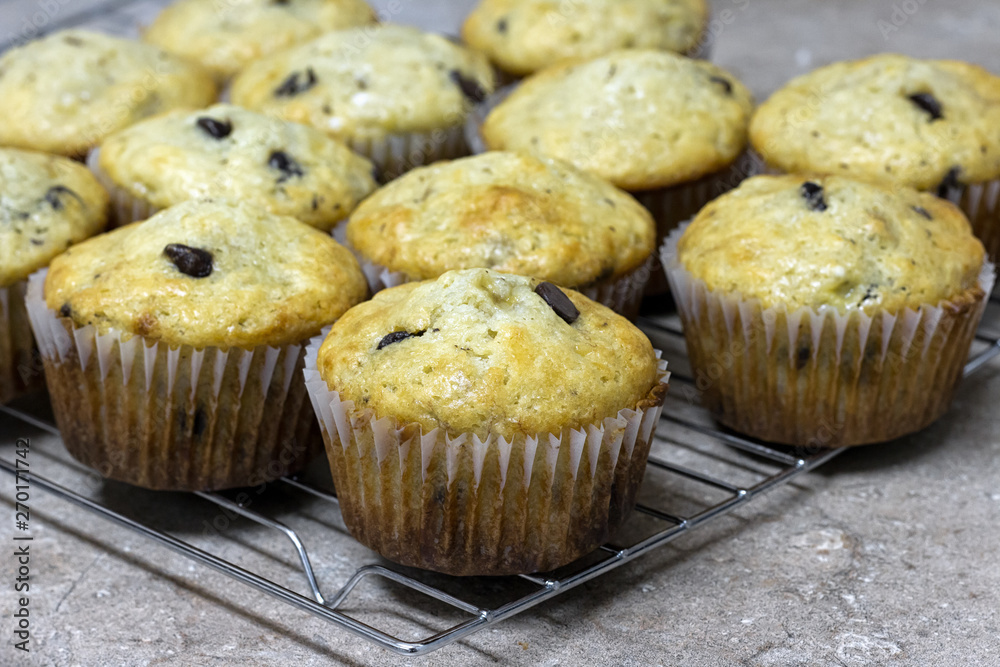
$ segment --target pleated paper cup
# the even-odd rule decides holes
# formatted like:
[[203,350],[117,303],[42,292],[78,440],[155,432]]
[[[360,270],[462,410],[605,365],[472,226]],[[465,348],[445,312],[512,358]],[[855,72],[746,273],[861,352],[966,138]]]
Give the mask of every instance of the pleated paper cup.
[[20,281],[7,287],[0,288],[0,404],[4,404],[23,394],[42,388],[44,384],[44,376],[31,328],[24,300],[28,281]]
[[792,311],[781,307],[763,308],[758,300],[743,299],[740,294],[714,291],[681,266],[676,248],[686,226],[673,232],[662,249],[662,259],[683,325],[696,384],[705,405],[719,422],[734,430],[765,441],[812,448],[858,445],[887,441],[921,430],[942,416],[949,407],[995,279],[994,265],[984,264],[978,286],[941,303],[893,313],[886,311],[841,313],[835,308],[802,308]]
[[99,471],[102,476],[157,490],[210,490],[257,485],[300,470],[323,449],[302,378],[304,350],[302,345],[245,349],[173,347],[114,330],[101,334],[92,326],[81,327],[47,307],[43,297],[45,269],[30,276],[26,304],[40,350],[55,417],[67,449],[77,460]]
[[[617,278],[599,281],[584,287],[562,286],[582,293],[589,298],[606,306],[630,320],[635,320],[638,316],[642,300],[646,290],[646,286],[652,275],[656,261],[654,257],[650,258],[637,268]],[[354,252],[365,275],[373,295],[381,290],[412,282],[404,272],[394,271],[366,259],[348,244],[343,229],[347,225],[340,225],[340,233],[334,233],[334,238]]]
[[483,440],[467,432],[454,437],[437,428],[425,434],[418,424],[377,417],[370,409],[360,409],[329,388],[316,369],[317,357],[324,335],[311,340],[307,353],[306,384],[322,430],[345,523],[356,539],[396,563],[463,576],[507,575],[551,570],[581,557],[607,541],[632,511],[667,388],[666,362],[659,361],[658,383],[640,404],[583,429],[506,440],[492,435]]
[[393,134],[378,138],[367,139],[348,137],[343,140],[351,149],[372,161],[378,169],[381,182],[388,182],[415,168],[443,160],[449,160],[463,157],[469,154],[469,148],[466,141],[464,125],[460,123],[451,127],[433,130],[429,132]]
[[946,188],[945,192],[940,193],[959,207],[968,218],[975,234],[982,242],[991,261],[1000,261],[1000,178],[986,182],[974,184],[960,184]]
[[160,209],[141,197],[137,197],[113,181],[109,175],[101,168],[99,162],[100,148],[94,148],[89,153],[86,160],[86,164],[94,176],[109,194],[110,202],[108,221],[108,230],[127,225],[133,222],[145,220],[157,213]]

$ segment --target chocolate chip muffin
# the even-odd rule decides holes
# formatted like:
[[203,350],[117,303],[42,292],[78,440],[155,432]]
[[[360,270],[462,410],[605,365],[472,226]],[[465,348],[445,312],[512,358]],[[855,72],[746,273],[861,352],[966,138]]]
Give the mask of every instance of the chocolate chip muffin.
[[960,206],[994,258],[1000,249],[1000,78],[979,67],[958,61],[921,60],[899,55],[885,54],[857,61],[835,63],[793,80],[763,103],[751,121],[751,144],[772,169],[788,172],[835,174],[890,184],[900,184],[945,196]]
[[221,82],[227,80],[254,60],[302,43],[318,36],[324,32],[371,24],[376,21],[374,11],[362,0],[228,0],[222,4],[199,0],[178,0],[161,12],[144,33],[143,39],[179,56],[198,62]]
[[748,123],[753,106],[750,92],[730,74],[711,64],[660,51],[646,50],[622,50],[590,61],[551,67],[527,79],[489,113],[479,131],[487,150],[526,150],[565,160],[580,169],[594,174],[635,195],[652,213],[657,222],[660,239],[713,198],[739,182],[744,172],[738,161],[746,145]]
[[342,140],[380,166],[388,178],[438,159],[458,157],[467,153],[462,126],[471,107],[493,91],[494,76],[485,56],[464,48],[443,37],[403,26],[389,25],[330,32],[306,44],[254,62],[233,81],[231,96],[234,103],[288,120],[308,124]]
[[186,200],[209,197],[253,203],[276,215],[289,215],[327,232],[352,211],[359,201],[376,189],[371,162],[349,150],[345,145],[310,127],[258,114],[232,105],[222,104],[198,111],[176,111],[137,123],[108,137],[92,155],[91,166],[111,191],[116,204],[116,218],[119,225],[149,217],[158,210]]
[[628,515],[644,471],[648,448],[666,390],[666,371],[646,337],[626,320],[580,294],[543,281],[481,269],[448,272],[434,281],[407,284],[382,291],[372,300],[350,310],[325,337],[311,343],[307,384],[321,422],[345,521],[354,536],[392,561],[459,575],[498,575],[552,569],[573,560],[602,544]]
[[696,51],[707,27],[708,9],[706,0],[591,0],[587,2],[566,3],[555,0],[482,0],[463,23],[462,38],[473,47],[487,54],[497,67],[509,75],[525,76],[565,60],[594,58],[622,48],[659,49],[688,54]]
[[302,467],[320,448],[302,377],[303,342],[367,296],[365,281],[352,254],[324,233],[289,217],[275,216],[254,205],[199,201],[183,202],[152,217],[79,244],[52,263],[45,278],[36,274],[28,288],[28,307],[40,346],[55,415],[69,453],[105,476],[153,489],[200,490],[256,485]]
[[206,106],[215,99],[216,89],[211,77],[199,67],[150,45],[83,30],[67,30],[54,33],[2,54],[0,62],[0,145],[33,149],[80,158],[109,134],[150,115],[177,108]]
[[809,178],[789,175],[755,177],[708,205],[682,233],[673,233],[662,256],[684,325],[698,390],[702,391],[705,404],[725,426],[776,443],[812,447],[855,445],[886,441],[924,428],[945,413],[963,368],[995,274],[961,211],[945,200],[901,186],[889,187],[834,176]]
[[635,316],[650,272],[647,262],[655,250],[656,228],[648,212],[626,193],[596,177],[553,159],[498,151],[415,169],[369,197],[349,219],[345,235],[362,260],[374,290],[412,280],[434,279],[452,269],[483,268],[529,276],[582,291],[626,316]]
[[84,166],[66,158],[16,149],[0,149],[0,405],[23,393],[42,386],[42,372],[24,303],[28,275],[46,265],[66,248],[99,232],[105,226],[108,196]]

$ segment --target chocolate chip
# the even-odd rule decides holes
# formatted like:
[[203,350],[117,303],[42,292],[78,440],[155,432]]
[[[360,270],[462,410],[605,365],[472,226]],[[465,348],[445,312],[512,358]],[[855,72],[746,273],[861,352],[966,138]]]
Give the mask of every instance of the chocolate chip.
[[203,278],[211,275],[213,268],[213,255],[208,251],[179,244],[168,244],[164,249],[164,253],[179,270],[186,275],[197,278]]
[[485,100],[487,94],[475,79],[468,78],[463,73],[458,70],[451,70],[450,75],[451,80],[459,87],[466,98],[475,103],[479,103]]
[[569,324],[573,324],[580,316],[580,312],[566,294],[555,285],[548,282],[542,282],[537,285],[534,291],[546,302],[559,317]]
[[59,311],[60,316],[66,318],[71,317],[72,311],[70,306],[68,303],[64,303],[61,307]]
[[201,117],[197,119],[197,126],[214,138],[221,139],[229,135],[232,131],[232,125],[230,121],[226,120],[217,120],[210,117]]
[[420,331],[412,333],[404,331],[397,331],[389,334],[383,337],[377,346],[377,350],[380,350],[389,345],[414,337],[419,337],[424,335],[427,331]]
[[823,187],[813,182],[805,182],[800,189],[801,196],[805,199],[808,205],[813,211],[822,212],[827,210],[827,204],[824,198],[824,192]]
[[508,22],[506,18],[502,18],[496,22],[496,29],[498,33],[505,34],[508,29]]
[[912,209],[917,213],[928,220],[933,220],[931,213],[924,208],[919,206],[913,206]]
[[710,81],[721,86],[723,89],[726,95],[731,95],[733,91],[733,87],[731,82],[724,77],[716,76],[710,77]]
[[943,118],[942,107],[941,103],[930,93],[917,93],[919,94],[910,95],[908,99],[918,107],[930,115],[932,122]]
[[304,170],[295,160],[282,151],[275,151],[270,154],[268,161],[268,166],[279,171],[283,174],[278,180],[279,183],[283,182],[292,177],[300,177],[304,175]]
[[309,66],[304,73],[298,72],[294,72],[286,78],[280,86],[273,93],[275,97],[289,97],[297,95],[313,87],[317,82],[317,78],[313,69]]
[[70,35],[64,36],[64,42],[72,46],[76,46],[78,47],[83,45],[85,43],[80,38]]
[[36,238],[32,238],[29,240],[31,244],[36,246],[40,246],[44,245],[45,241],[42,239]]
[[65,205],[63,201],[63,196],[70,196],[76,199],[83,205],[84,203],[77,193],[65,186],[61,185],[56,185],[49,188],[44,197],[44,201],[51,205],[54,210],[62,210]]
[[936,190],[939,197],[946,198],[950,197],[953,190],[957,189],[961,186],[958,181],[958,177],[961,172],[960,167],[953,167],[946,175]]

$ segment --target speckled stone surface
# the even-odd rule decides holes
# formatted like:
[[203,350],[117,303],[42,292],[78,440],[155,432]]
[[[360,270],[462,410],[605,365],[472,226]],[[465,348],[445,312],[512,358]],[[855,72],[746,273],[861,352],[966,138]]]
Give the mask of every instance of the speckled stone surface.
[[[855,450],[723,519],[563,596],[424,658],[401,658],[252,590],[36,489],[31,492],[31,654],[12,649],[13,577],[13,478],[0,475],[0,665],[370,665],[446,664],[583,665],[1000,665],[1000,410],[1000,363],[997,359],[962,388],[951,415],[921,435],[883,446]],[[718,40],[715,59],[763,96],[794,75],[833,60],[892,50],[920,56],[964,58],[1000,73],[1000,3],[971,0],[878,0],[715,0]],[[191,498],[150,494],[86,477],[75,482],[120,511],[145,514],[160,527],[302,591],[293,553],[282,538],[231,519]],[[283,515],[294,510],[325,589],[339,588],[359,563],[379,562],[373,554],[341,537],[334,547],[308,538],[344,530],[334,509],[269,492],[248,497],[252,508]],[[396,589],[365,581],[348,604],[351,614],[414,635],[446,627],[462,618]],[[52,439],[14,419],[0,416],[0,457],[10,459],[15,437],[32,437],[31,469],[70,483],[65,466],[52,461]],[[453,31],[471,1],[381,0],[375,5],[399,7],[394,19]],[[0,3],[0,40],[5,40],[49,4],[16,0]],[[60,18],[86,8],[87,0],[51,2]],[[471,589],[485,596],[505,585],[479,581]],[[42,399],[35,396],[18,404],[26,408]]]

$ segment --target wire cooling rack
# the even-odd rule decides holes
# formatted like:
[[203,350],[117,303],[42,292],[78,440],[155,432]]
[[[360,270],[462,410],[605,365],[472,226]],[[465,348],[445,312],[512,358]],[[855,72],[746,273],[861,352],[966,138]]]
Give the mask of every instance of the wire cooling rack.
[[[358,547],[342,528],[304,520],[321,505],[335,510],[338,501],[328,477],[315,479],[315,475],[284,478],[271,483],[265,493],[276,502],[248,504],[241,492],[168,494],[165,500],[184,504],[185,510],[175,514],[199,521],[190,504],[201,504],[205,510],[243,518],[223,534],[230,557],[224,558],[211,552],[220,540],[203,547],[176,535],[184,528],[163,529],[161,519],[131,513],[108,502],[93,474],[71,460],[63,448],[47,453],[43,476],[37,463],[32,469],[30,484],[155,541],[199,563],[340,628],[400,654],[424,655],[533,607],[620,566],[746,504],[762,494],[784,484],[836,457],[842,449],[806,451],[775,447],[718,430],[698,403],[698,395],[684,355],[683,333],[676,316],[641,317],[639,324],[671,361],[671,389],[657,430],[637,508],[613,543],[606,544],[583,559],[552,573],[488,579],[462,579],[392,565],[365,549],[339,587],[321,585],[314,561],[345,550],[358,555]],[[452,624],[424,635],[402,638],[387,614],[365,622],[351,611],[358,584],[371,577],[387,582],[373,602],[354,606],[394,611],[397,618],[417,615],[433,603],[450,608]],[[248,560],[238,549],[251,549],[255,539],[243,535],[255,525],[288,542],[289,560],[300,574],[296,585],[280,573],[240,565]],[[1000,354],[1000,334],[983,327],[964,372],[967,379]],[[0,411],[31,426],[59,435],[50,418],[20,409],[0,406]],[[992,297],[986,321],[1000,322],[1000,297]],[[14,463],[0,457],[0,469],[14,475]],[[410,590],[406,595],[392,594],[396,585]],[[153,493],[118,485],[135,495]]]
[[[243,492],[159,495],[149,506],[168,505],[166,515],[129,511],[136,496],[154,493],[97,480],[95,474],[73,461],[59,443],[40,452],[46,461],[31,468],[31,485],[131,530],[263,593],[395,652],[414,656],[428,653],[527,610],[667,544],[687,532],[723,516],[839,455],[840,449],[806,451],[778,448],[718,430],[698,403],[698,394],[686,361],[681,328],[676,316],[641,318],[640,325],[671,362],[671,389],[655,437],[638,505],[614,543],[606,544],[582,559],[553,573],[491,579],[462,579],[391,565],[354,543],[341,525],[310,520],[324,506],[336,514],[338,500],[326,473],[283,478],[255,491],[253,508]],[[132,37],[167,0],[76,0],[16,22],[0,44],[0,51],[46,32],[78,25]],[[450,609],[444,627],[404,639],[394,619],[417,616],[429,604]],[[1000,333],[980,333],[964,373],[968,378],[1000,354]],[[278,562],[252,558],[257,528],[288,542],[288,557]],[[40,411],[0,406],[0,417],[59,436],[50,416]],[[348,575],[331,585],[314,564],[346,552],[358,559],[347,564]],[[397,614],[356,614],[359,583],[375,578],[386,584],[364,609],[394,610]],[[200,545],[191,537],[204,517],[233,517],[233,525]],[[1000,322],[1000,298],[993,297],[986,321]],[[0,471],[16,474],[6,451],[0,458]],[[299,575],[293,579],[280,569],[290,563]]]

